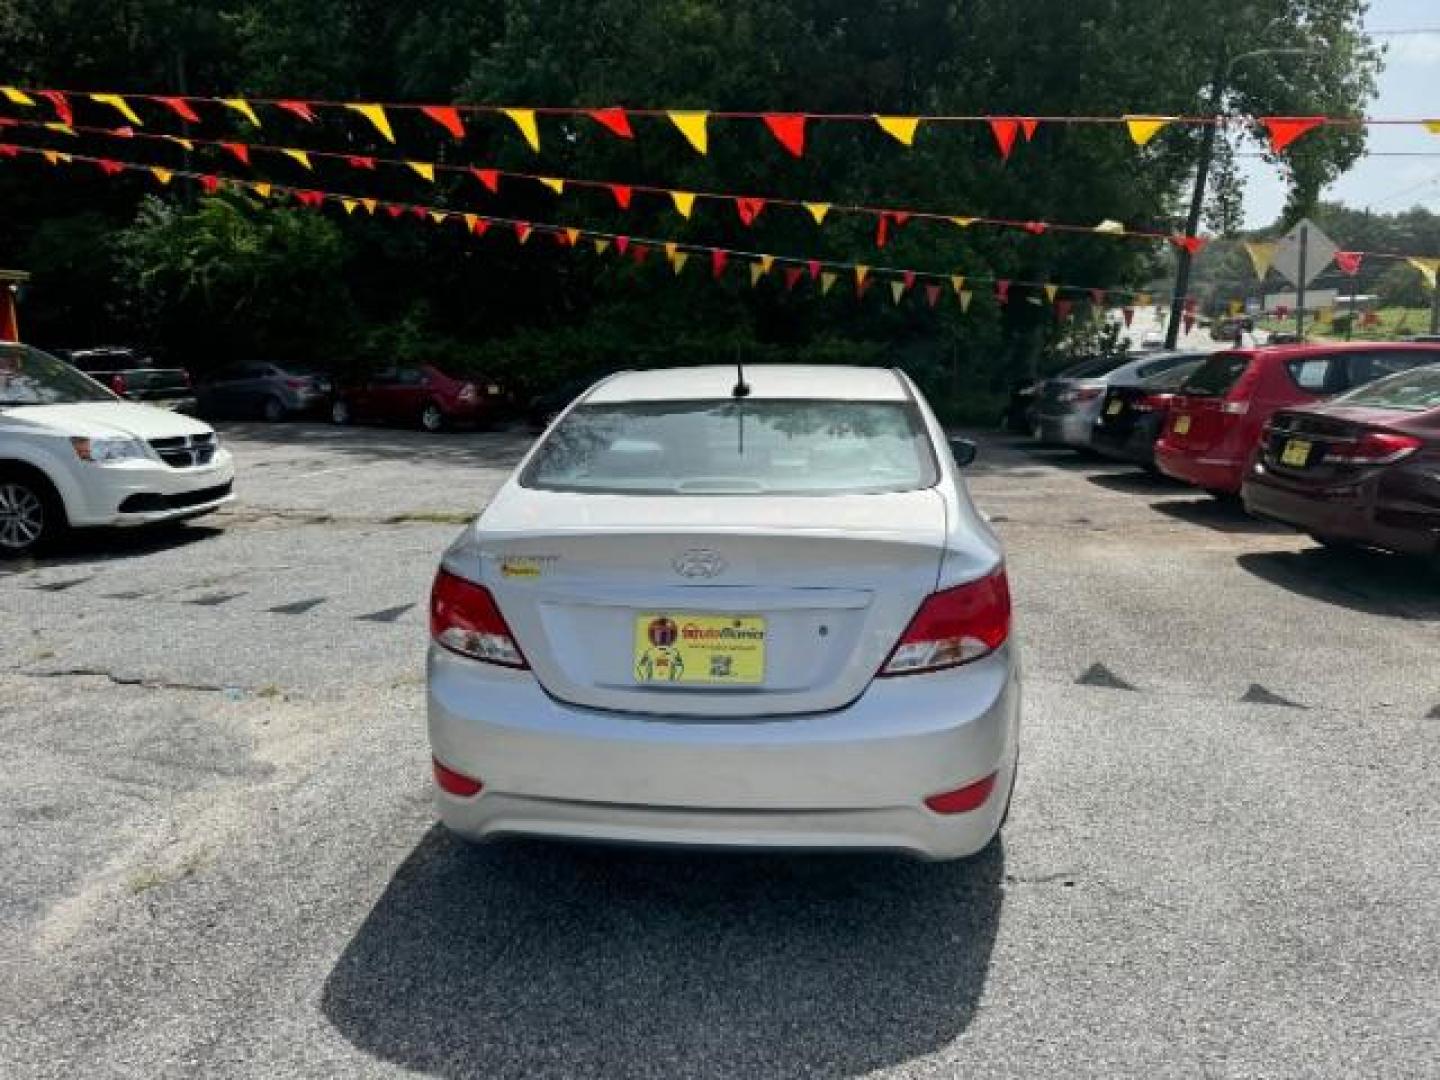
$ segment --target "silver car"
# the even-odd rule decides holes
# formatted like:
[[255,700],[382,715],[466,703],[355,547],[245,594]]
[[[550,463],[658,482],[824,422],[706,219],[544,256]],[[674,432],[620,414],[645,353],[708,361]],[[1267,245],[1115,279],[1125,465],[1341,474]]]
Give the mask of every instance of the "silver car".
[[1100,418],[1107,391],[1111,386],[1137,384],[1196,358],[1196,352],[1147,353],[1138,356],[1096,357],[1079,363],[1043,383],[1039,394],[1036,437],[1044,443],[1090,450],[1095,427]]
[[1001,545],[971,502],[958,470],[975,456],[972,443],[949,443],[927,404],[902,372],[859,368],[772,366],[744,369],[713,367],[617,374],[587,391],[563,412],[482,513],[446,553],[432,591],[427,713],[440,816],[455,833],[476,840],[515,834],[625,842],[749,848],[897,850],[935,859],[965,857],[991,844],[1004,820],[1015,779],[1019,724],[1019,664]]

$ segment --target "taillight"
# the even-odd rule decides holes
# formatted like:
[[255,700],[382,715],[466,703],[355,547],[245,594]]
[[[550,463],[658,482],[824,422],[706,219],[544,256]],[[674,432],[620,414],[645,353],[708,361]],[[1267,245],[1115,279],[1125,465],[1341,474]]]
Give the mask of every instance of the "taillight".
[[1227,400],[1222,405],[1222,412],[1231,415],[1245,415],[1249,410],[1250,404],[1248,400]]
[[1328,453],[1324,459],[1327,464],[1385,465],[1394,463],[1414,453],[1424,445],[1422,439],[1407,435],[1377,431],[1365,433],[1348,453]]
[[945,814],[965,813],[977,809],[987,801],[995,786],[997,775],[992,773],[987,777],[961,788],[927,797],[924,801],[927,807],[936,813]]
[[1173,400],[1173,395],[1165,394],[1154,394],[1142,396],[1133,406],[1137,411],[1146,412],[1163,412],[1167,410]]
[[974,661],[994,652],[1008,638],[1011,622],[1011,601],[1006,574],[1002,568],[982,579],[933,594],[925,600],[878,674],[883,677],[938,670]]
[[116,374],[111,377],[109,384],[112,391],[118,396],[124,396],[127,389],[127,384],[123,375]]
[[1080,387],[1063,391],[1060,395],[1060,401],[1067,403],[1078,403],[1093,400],[1101,396],[1105,392],[1103,387]]
[[431,634],[434,641],[446,649],[477,660],[517,668],[528,668],[528,664],[513,637],[490,592],[482,586],[441,570],[437,575],[432,590],[430,605]]
[[448,767],[437,758],[432,757],[433,776],[437,785],[446,793],[461,797],[470,797],[479,793],[483,788],[482,782]]

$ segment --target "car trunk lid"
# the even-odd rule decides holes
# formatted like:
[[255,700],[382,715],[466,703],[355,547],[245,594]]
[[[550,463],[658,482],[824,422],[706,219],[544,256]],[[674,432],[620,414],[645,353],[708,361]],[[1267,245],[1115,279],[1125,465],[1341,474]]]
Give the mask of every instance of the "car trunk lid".
[[[1377,465],[1384,465],[1383,453],[1365,445],[1366,436],[1406,438],[1403,426],[1409,415],[1386,410],[1337,408],[1326,412],[1278,410],[1267,425],[1262,441],[1262,460],[1266,469],[1295,486],[1304,487],[1332,487],[1358,481]],[[1376,459],[1364,460],[1367,453]]]

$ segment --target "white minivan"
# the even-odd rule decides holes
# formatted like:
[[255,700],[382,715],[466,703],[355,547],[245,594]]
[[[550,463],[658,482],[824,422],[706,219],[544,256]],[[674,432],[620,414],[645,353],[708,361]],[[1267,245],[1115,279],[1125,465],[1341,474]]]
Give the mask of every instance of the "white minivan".
[[233,498],[234,466],[210,425],[168,410],[124,401],[84,374],[44,352],[25,345],[0,342],[0,557],[33,554],[70,527],[144,525],[185,519],[213,511]]

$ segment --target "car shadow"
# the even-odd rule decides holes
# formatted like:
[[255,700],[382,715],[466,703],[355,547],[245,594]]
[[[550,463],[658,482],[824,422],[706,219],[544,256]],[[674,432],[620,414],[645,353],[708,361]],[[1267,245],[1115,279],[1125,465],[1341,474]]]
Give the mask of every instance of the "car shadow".
[[1150,503],[1151,509],[1192,525],[1199,525],[1224,533],[1266,535],[1292,535],[1295,531],[1285,526],[1251,517],[1238,499],[1220,499],[1208,495],[1199,499],[1162,501]]
[[1087,478],[1090,483],[1119,493],[1140,495],[1174,493],[1190,490],[1189,485],[1158,472],[1147,471],[1137,465],[1130,471],[1091,475]]
[[[250,446],[282,451],[288,448],[328,451],[369,462],[400,460],[421,463],[510,468],[519,461],[536,437],[524,425],[499,429],[461,429],[432,433],[395,427],[375,427],[359,425],[338,426],[322,423],[290,421],[281,423],[237,422],[216,424],[224,437],[242,440]],[[266,461],[247,464],[247,473],[268,467]]]
[[515,842],[476,849],[436,825],[409,856],[334,967],[323,989],[322,1008],[335,1028],[356,1047],[391,1063],[437,1076],[745,1076],[749,1078],[856,1075],[924,1055],[948,1044],[970,1024],[983,988],[999,920],[1004,857],[999,847],[964,863],[926,864],[885,857],[714,855]]
[[1284,551],[1241,554],[1236,561],[1241,568],[1265,581],[1302,596],[1367,614],[1440,622],[1440,577],[1429,575],[1419,562],[1401,556],[1363,550],[1333,550],[1318,546],[1298,551]]
[[225,531],[217,526],[193,523],[174,523],[136,528],[106,528],[78,529],[66,533],[57,540],[52,548],[39,557],[0,561],[0,574],[13,574],[48,568],[111,561],[175,550],[221,535]]

